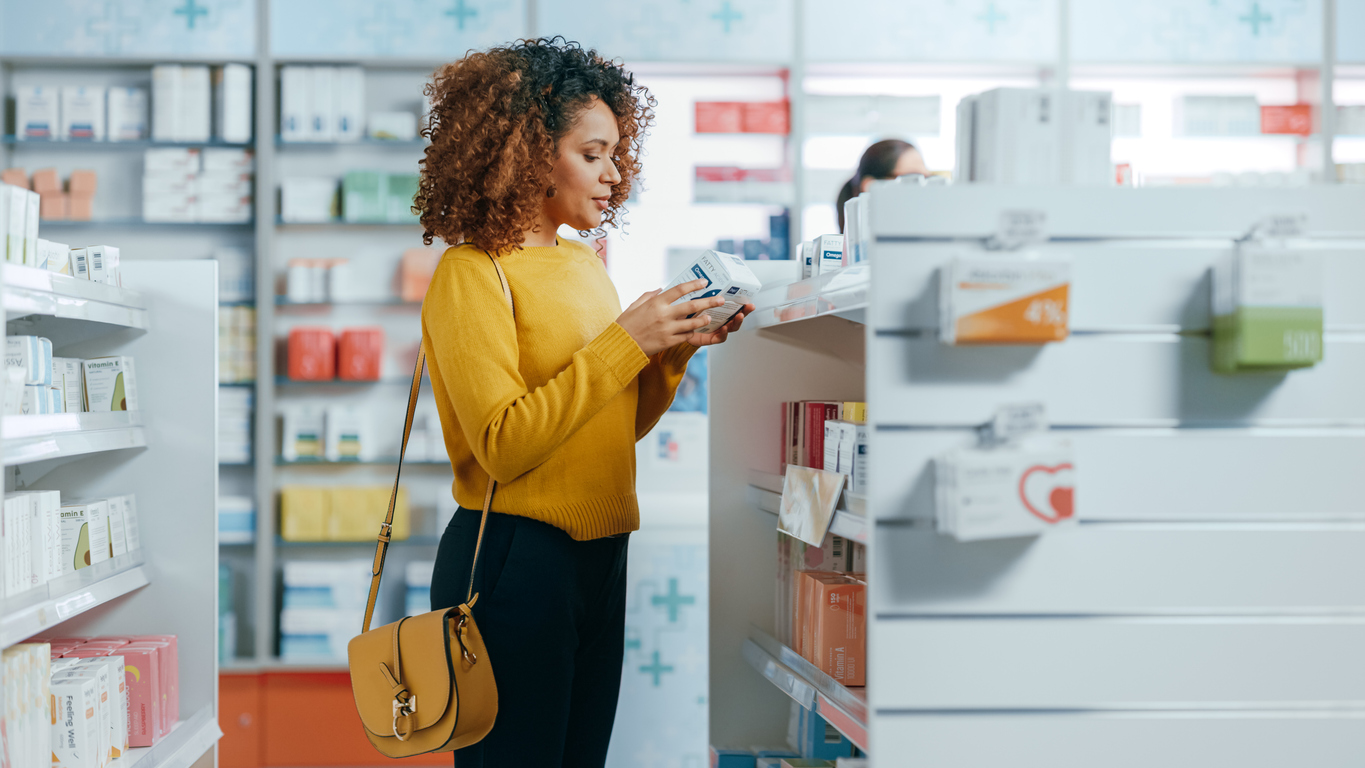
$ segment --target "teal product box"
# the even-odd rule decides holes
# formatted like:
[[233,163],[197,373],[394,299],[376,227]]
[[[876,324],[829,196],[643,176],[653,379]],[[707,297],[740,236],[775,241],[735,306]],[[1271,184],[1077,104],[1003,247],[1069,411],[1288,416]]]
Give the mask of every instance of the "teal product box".
[[1320,253],[1254,241],[1242,242],[1215,266],[1212,283],[1212,324],[1211,366],[1216,373],[1284,371],[1313,366],[1323,359],[1323,301],[1325,277],[1324,260]]
[[417,216],[412,211],[414,200],[419,188],[420,176],[415,174],[387,174],[385,178],[385,193],[386,221],[397,223],[417,222]]
[[345,174],[342,187],[343,198],[343,217],[346,222],[386,222],[386,203],[385,199],[386,181],[384,173],[376,171],[352,171]]
[[720,749],[713,746],[710,749],[710,768],[755,768],[755,756],[751,751],[740,749]]
[[854,745],[817,714],[803,708],[799,708],[799,742],[797,746],[804,757],[822,760],[832,760],[842,757],[852,757]]

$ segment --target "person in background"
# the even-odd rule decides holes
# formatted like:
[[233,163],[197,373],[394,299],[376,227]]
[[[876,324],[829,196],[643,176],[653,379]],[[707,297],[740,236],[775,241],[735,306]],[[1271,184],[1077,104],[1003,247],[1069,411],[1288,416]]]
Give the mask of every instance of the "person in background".
[[887,180],[914,173],[927,174],[928,170],[921,154],[914,145],[906,141],[895,139],[886,139],[872,144],[862,155],[855,175],[844,184],[837,197],[836,207],[840,232],[844,233],[844,206],[847,201],[867,191],[873,180]]

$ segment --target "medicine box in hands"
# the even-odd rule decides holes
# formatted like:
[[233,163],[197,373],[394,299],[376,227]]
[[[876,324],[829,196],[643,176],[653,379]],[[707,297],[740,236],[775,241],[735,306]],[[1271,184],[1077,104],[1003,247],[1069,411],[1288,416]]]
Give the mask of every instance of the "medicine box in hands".
[[128,356],[109,356],[83,361],[86,393],[86,410],[93,413],[119,411],[133,411],[139,409],[133,358]]
[[688,282],[700,279],[706,281],[706,286],[681,297],[674,304],[702,298],[721,296],[726,301],[722,306],[705,311],[711,322],[699,329],[698,333],[713,333],[727,323],[755,298],[761,287],[761,283],[743,261],[734,255],[707,250],[664,288],[665,291]]
[[980,257],[957,257],[940,269],[939,309],[940,313],[940,340],[947,344],[1038,344],[1065,340],[1069,334],[1069,298],[1070,266],[1067,262],[984,256]]
[[1074,526],[1076,517],[1075,499],[1076,471],[1071,445],[1065,441],[1042,440],[988,449],[972,447],[955,450],[935,459],[935,499],[938,530],[961,541],[1036,535],[1055,528]]
[[1212,306],[1212,364],[1215,371],[1221,373],[1286,370],[1311,366],[1323,359],[1323,300],[1325,277],[1322,254],[1246,241],[1214,266]]

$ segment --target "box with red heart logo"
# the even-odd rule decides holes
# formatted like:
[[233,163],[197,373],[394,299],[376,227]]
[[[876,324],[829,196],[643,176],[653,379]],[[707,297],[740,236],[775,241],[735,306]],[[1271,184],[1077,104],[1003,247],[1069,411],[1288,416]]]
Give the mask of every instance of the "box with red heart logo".
[[1020,444],[988,449],[964,448],[946,454],[935,460],[936,496],[936,514],[939,531],[962,541],[1037,535],[1052,529],[1074,525],[1076,517],[1075,497],[1076,465],[1069,441],[1038,439]]

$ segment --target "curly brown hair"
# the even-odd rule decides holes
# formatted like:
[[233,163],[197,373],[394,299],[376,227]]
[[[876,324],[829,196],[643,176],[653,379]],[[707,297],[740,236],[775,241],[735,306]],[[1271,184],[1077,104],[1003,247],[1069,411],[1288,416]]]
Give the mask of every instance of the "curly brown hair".
[[622,179],[613,188],[603,222],[617,225],[634,182],[640,178],[642,141],[654,119],[655,98],[620,65],[561,37],[526,40],[469,55],[437,70],[423,91],[433,106],[420,133],[430,141],[421,164],[421,177],[413,208],[424,228],[424,244],[439,238],[452,245],[467,241],[495,253],[522,245],[525,231],[534,226],[547,190],[559,143],[596,96],[615,114],[621,139],[612,155]]

